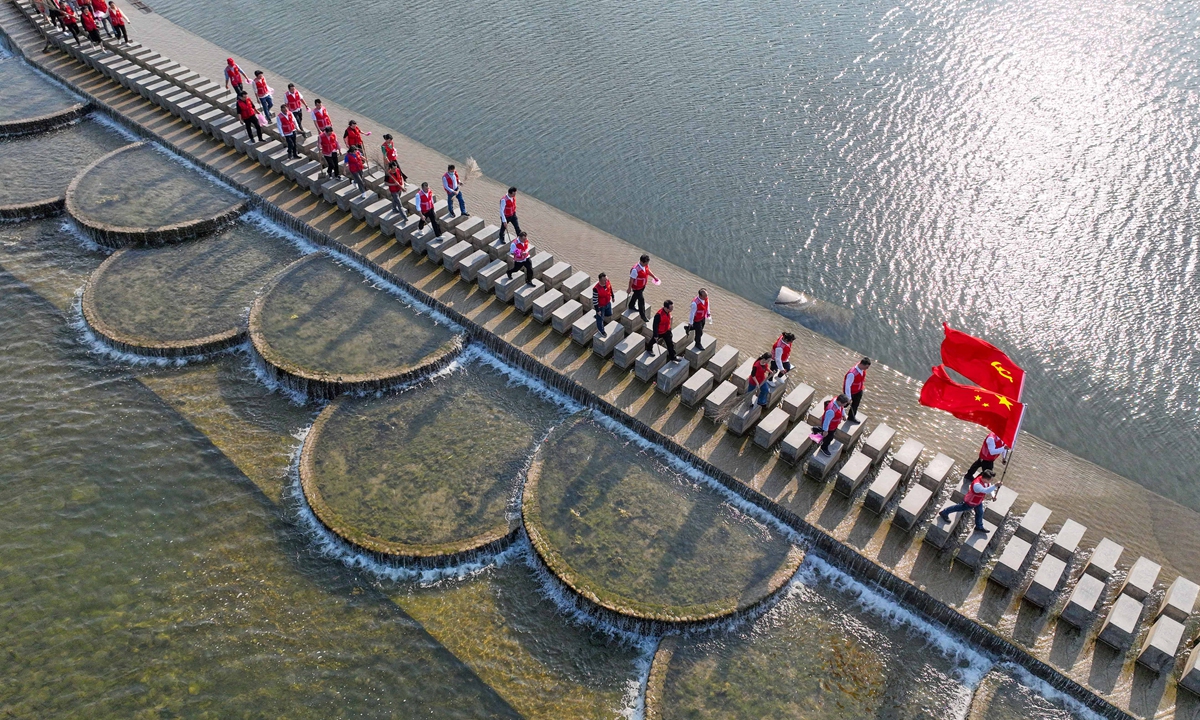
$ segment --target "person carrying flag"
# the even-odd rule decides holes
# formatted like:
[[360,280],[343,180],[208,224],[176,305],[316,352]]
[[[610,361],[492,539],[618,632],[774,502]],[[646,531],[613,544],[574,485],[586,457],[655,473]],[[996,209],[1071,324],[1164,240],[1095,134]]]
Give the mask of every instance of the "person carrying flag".
[[512,255],[513,262],[513,266],[508,269],[506,277],[511,278],[514,272],[521,268],[524,268],[526,279],[526,284],[533,284],[534,280],[534,273],[530,256],[531,252],[527,236],[527,232],[521,231],[510,246],[510,251]]
[[706,288],[700,288],[692,302],[689,314],[690,323],[685,326],[685,331],[694,332],[694,350],[702,350],[701,342],[706,321],[711,318],[708,295]]
[[367,193],[367,188],[363,174],[367,166],[367,162],[365,157],[358,146],[351,146],[347,152],[345,160],[349,174],[355,186],[359,189],[360,193]]
[[819,433],[822,437],[819,450],[822,454],[830,455],[829,446],[833,440],[837,430],[843,419],[843,410],[850,402],[849,398],[844,395],[840,395],[835,399],[828,401],[825,406],[820,425],[812,428],[814,436]]
[[386,180],[394,212],[400,215],[403,220],[407,221],[408,217],[401,201],[401,197],[405,183],[405,177],[400,168],[397,162],[393,160],[388,162],[386,174]]
[[856,415],[862,396],[865,383],[866,373],[872,363],[869,357],[863,357],[858,364],[851,368],[845,375],[843,386],[843,394],[850,398],[851,402],[850,409],[846,419],[848,423],[856,423]]
[[1009,449],[1000,436],[994,432],[990,432],[981,446],[978,459],[972,464],[963,479],[967,481],[973,480],[978,472],[994,472],[994,463],[998,459],[1007,464]]
[[987,531],[984,525],[984,501],[996,493],[1002,485],[1002,481],[991,484],[995,473],[990,469],[985,469],[980,476],[971,482],[971,486],[964,495],[963,502],[946,508],[938,514],[943,521],[948,521],[950,514],[960,512],[973,511],[975,523],[975,531],[986,533]]
[[348,151],[355,148],[361,151],[365,148],[364,144],[363,135],[355,120],[348,120],[348,125],[344,133],[343,138],[346,142]]

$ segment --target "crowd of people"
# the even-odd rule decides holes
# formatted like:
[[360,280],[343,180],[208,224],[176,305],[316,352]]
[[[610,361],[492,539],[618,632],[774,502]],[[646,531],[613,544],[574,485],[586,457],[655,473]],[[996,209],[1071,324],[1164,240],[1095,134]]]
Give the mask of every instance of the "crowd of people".
[[82,39],[86,38],[91,44],[98,46],[102,44],[101,30],[110,39],[128,43],[128,18],[113,0],[33,0],[36,11],[49,18],[52,24],[71,34],[77,45],[82,45]]

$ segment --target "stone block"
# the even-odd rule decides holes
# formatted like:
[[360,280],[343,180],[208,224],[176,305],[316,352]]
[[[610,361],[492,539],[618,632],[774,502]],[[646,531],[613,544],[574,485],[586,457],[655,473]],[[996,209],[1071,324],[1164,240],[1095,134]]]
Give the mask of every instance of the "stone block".
[[590,296],[593,285],[591,277],[586,273],[581,271],[577,271],[561,283],[560,288],[566,296],[572,299],[578,299],[579,295],[587,294],[590,301]]
[[1068,519],[1059,531],[1049,549],[1050,554],[1064,561],[1069,561],[1076,551],[1081,540],[1086,531],[1085,527],[1073,520]]
[[714,375],[714,382],[720,383],[728,380],[738,363],[739,351],[734,346],[726,345],[719,348],[710,359],[706,362],[705,367]]
[[[625,290],[614,290],[613,297],[613,311],[614,315],[619,316],[623,314],[628,307],[629,299],[629,295]],[[591,300],[590,291],[587,295],[587,301],[581,300],[586,306]]]
[[1200,646],[1195,646],[1189,653],[1188,658],[1178,682],[1178,687],[1188,691],[1200,700],[1200,665]]
[[788,413],[790,421],[795,421],[801,418],[811,405],[815,393],[815,389],[805,383],[800,383],[783,397],[782,402],[782,408]]
[[935,492],[939,491],[946,479],[951,473],[954,463],[953,459],[943,453],[938,453],[921,474],[919,482],[923,486]]
[[[606,336],[602,336],[597,332],[592,339],[592,350],[598,355],[602,357],[606,357],[610,355],[617,344],[621,342],[625,336],[625,330],[618,322],[610,321],[605,326]],[[592,321],[591,326],[595,330],[595,323]]]
[[1117,598],[1096,639],[1123,653],[1129,648],[1137,631],[1139,621],[1143,607],[1142,603],[1128,595],[1121,594]]
[[459,240],[442,252],[441,257],[443,266],[452,273],[457,272],[460,261],[469,254],[474,251],[473,247],[467,242]]
[[780,445],[780,456],[786,461],[794,465],[807,454],[815,444],[811,438],[811,428],[802,422],[785,435]]
[[880,470],[875,479],[870,485],[864,498],[864,507],[879,515],[899,487],[901,479],[899,473],[888,467]]
[[879,424],[869,435],[865,441],[862,450],[872,461],[873,465],[881,462],[887,454],[891,447],[896,431],[886,424]]
[[613,362],[619,367],[623,369],[628,369],[645,350],[646,342],[645,337],[639,334],[628,335],[613,349]]
[[589,315],[581,315],[572,322],[571,329],[572,342],[586,347],[591,341],[598,331],[597,324],[594,318]]
[[373,202],[369,202],[364,208],[363,213],[363,218],[368,225],[376,228],[380,228],[380,219],[383,213],[388,211],[391,207],[390,200],[378,199]]
[[1104,581],[1092,575],[1084,574],[1080,578],[1060,616],[1067,623],[1081,630],[1087,630],[1095,620],[1097,608],[1105,586]]
[[561,334],[570,334],[572,325],[577,320],[583,316],[583,312],[582,307],[577,300],[572,299],[565,302],[551,314],[551,322],[553,329]]
[[854,422],[843,422],[836,431],[836,437],[841,440],[848,446],[853,445],[861,435],[869,418],[867,415],[860,413]]
[[465,218],[453,228],[453,233],[461,240],[470,242],[475,234],[484,228],[485,221],[477,216],[470,216]]
[[[985,519],[983,532],[973,529],[966,537],[954,559],[975,571],[982,567],[984,558],[988,548],[997,531],[997,526],[989,522]],[[969,520],[973,523],[973,519]]]
[[499,227],[492,225],[486,225],[485,227],[472,234],[469,241],[478,249],[485,250],[489,244],[498,238],[499,232]]
[[488,264],[489,258],[483,251],[475,250],[459,260],[456,268],[459,273],[461,278],[468,282],[475,282],[479,271]]
[[819,448],[810,455],[805,466],[805,475],[820,481],[825,481],[840,458],[845,446],[839,441],[835,439],[828,446],[829,453],[821,452]]
[[1085,573],[1106,583],[1116,570],[1117,564],[1124,550],[1122,546],[1107,538],[1103,538],[1093,552],[1085,568]]
[[683,353],[690,342],[692,335],[691,331],[682,323],[681,323],[672,328],[671,336],[678,352]]
[[345,189],[353,185],[352,181],[344,177],[341,178],[331,177],[319,185],[319,194],[328,202],[332,204],[337,204],[336,193]]
[[871,467],[870,458],[856,450],[839,470],[834,490],[848,497],[852,495],[866,477]]
[[499,276],[494,283],[493,290],[497,298],[503,302],[507,303],[511,303],[518,289],[525,285],[525,277],[524,273],[509,275],[506,273]]
[[685,358],[680,357],[674,362],[669,362],[664,367],[660,369],[656,377],[656,389],[666,394],[671,394],[682,385],[688,379],[690,372],[690,365]]
[[316,161],[307,160],[298,165],[292,166],[285,170],[284,173],[289,178],[307,188],[309,188],[310,184],[307,178],[315,172],[319,171],[321,166]]
[[668,359],[666,351],[650,345],[637,359],[635,363],[635,375],[641,380],[648,383],[654,381],[659,370],[667,363]]
[[911,532],[916,526],[933,496],[930,490],[918,484],[914,484],[903,497],[897,509],[894,519],[896,525]]
[[1021,570],[1032,548],[1031,543],[1019,537],[1014,536],[1008,542],[993,567],[990,579],[1002,586],[1014,590],[1020,586],[1024,576]]
[[543,280],[550,286],[556,288],[561,288],[562,283],[572,275],[573,269],[569,263],[559,261],[547,269],[542,274]]
[[[924,539],[928,543],[939,549],[944,549],[953,536],[957,534],[959,524],[965,513],[954,513],[944,520],[939,513],[955,504],[950,500],[948,500],[939,507],[939,512],[934,514]],[[968,519],[968,522],[973,522],[973,519]]]
[[628,309],[618,315],[618,320],[628,334],[638,333],[645,327],[645,323],[636,309]]
[[380,227],[382,231],[394,234],[396,239],[408,244],[420,230],[420,219],[414,214],[403,216],[393,211],[389,211],[381,216]]
[[1050,607],[1053,603],[1057,588],[1066,570],[1066,562],[1055,556],[1047,555],[1038,568],[1030,585],[1026,590],[1024,596],[1026,600],[1038,607],[1045,609]]
[[704,412],[706,417],[713,420],[719,420],[737,400],[738,394],[736,386],[726,380],[718,384],[707,396],[704,401]]
[[890,462],[891,467],[900,473],[902,479],[907,479],[917,465],[924,450],[924,444],[914,439],[907,439],[895,454]]
[[1001,486],[992,499],[985,502],[985,520],[998,526],[1003,525],[1009,514],[1019,494],[1007,486]]
[[700,368],[693,373],[682,386],[681,395],[681,400],[687,407],[695,407],[701,403],[714,386],[714,378],[711,372],[704,368]]
[[742,436],[754,426],[762,415],[762,407],[746,398],[736,404],[726,422],[729,431],[735,435]]
[[717,348],[717,340],[711,335],[706,334],[701,337],[700,346],[698,349],[695,343],[689,343],[684,351],[684,355],[693,370],[698,370],[704,367],[707,362],[714,356]]
[[554,311],[564,303],[564,297],[561,291],[551,288],[535,300],[533,306],[532,315],[536,321],[544,324],[550,321]]
[[485,292],[493,292],[497,280],[503,277],[507,269],[507,263],[502,260],[493,260],[476,273],[476,282],[479,288]]
[[530,256],[530,261],[536,278],[540,278],[544,277],[545,272],[553,266],[555,262],[553,255],[547,252],[539,251]]
[[524,284],[514,293],[514,305],[518,311],[527,314],[531,314],[535,302],[546,292],[547,286],[543,281],[535,279],[532,284]]
[[765,449],[769,449],[782,438],[788,428],[790,417],[782,408],[775,408],[768,413],[758,424],[755,429],[754,440],[755,444]]
[[1031,544],[1036,543],[1038,537],[1051,515],[1051,511],[1038,503],[1034,503],[1024,514],[1016,529],[1016,536]]
[[458,242],[452,234],[444,233],[429,241],[426,247],[426,255],[430,261],[436,264],[441,264],[444,251],[448,249]]
[[1174,666],[1175,654],[1183,638],[1184,628],[1183,624],[1169,617],[1163,616],[1154,622],[1138,656],[1137,662],[1147,668],[1159,674],[1171,671]]
[[1180,623],[1185,623],[1193,611],[1197,597],[1200,592],[1200,586],[1184,577],[1180,576],[1175,579],[1169,587],[1166,592],[1163,604],[1158,611],[1157,616],[1166,616]]
[[[770,380],[765,381],[769,388],[765,409],[770,409],[775,407],[784,396],[786,389],[786,376]],[[758,394],[758,388],[752,393],[756,398]]]
[[1162,567],[1157,563],[1144,557],[1139,557],[1132,567],[1121,592],[1128,595],[1140,603],[1145,601],[1154,588]]
[[[350,211],[353,217],[360,221],[366,221],[366,208],[371,205],[381,202],[391,202],[389,201],[382,201],[376,193],[372,191],[359,194],[351,199],[349,205]],[[280,148],[277,156],[274,152],[267,156],[272,163],[286,158],[286,148]]]
[[747,392],[748,385],[748,381],[755,359],[751,358],[741,363],[728,379],[738,387],[739,392],[743,393]]

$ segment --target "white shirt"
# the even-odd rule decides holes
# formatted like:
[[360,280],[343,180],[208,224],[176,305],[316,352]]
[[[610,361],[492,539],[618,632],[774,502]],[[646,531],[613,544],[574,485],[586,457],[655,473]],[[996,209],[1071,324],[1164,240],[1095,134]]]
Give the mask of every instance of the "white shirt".
[[1003,443],[990,434],[985,441],[989,454],[996,455],[1006,459],[1009,449]]
[[985,487],[982,482],[977,479],[973,484],[971,488],[973,492],[990,496],[996,493],[998,489],[998,485],[993,485]]
[[459,190],[459,182],[456,173],[448,172],[443,175],[443,185],[448,193],[453,194]]

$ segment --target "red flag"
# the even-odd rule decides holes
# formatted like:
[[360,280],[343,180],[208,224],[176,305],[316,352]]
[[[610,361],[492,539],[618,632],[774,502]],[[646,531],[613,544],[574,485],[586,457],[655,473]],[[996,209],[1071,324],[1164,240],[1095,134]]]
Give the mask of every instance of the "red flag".
[[943,322],[945,336],[941,348],[941,355],[944,364],[983,388],[1019,400],[1022,396],[1025,372],[1004,353],[986,341],[953,329]]
[[922,405],[946,411],[959,419],[981,425],[998,434],[1009,447],[1013,446],[1025,405],[1004,395],[978,387],[957,383],[948,376],[943,366],[933,367],[931,375],[922,388],[920,399]]

